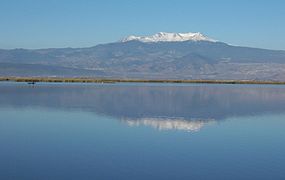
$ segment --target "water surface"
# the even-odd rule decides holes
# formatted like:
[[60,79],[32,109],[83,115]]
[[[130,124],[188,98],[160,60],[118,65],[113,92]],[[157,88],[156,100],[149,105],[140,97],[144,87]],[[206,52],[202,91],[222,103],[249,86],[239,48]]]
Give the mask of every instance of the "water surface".
[[110,84],[68,84],[40,83],[33,86],[22,83],[5,83],[1,82],[0,88],[0,179],[43,179],[164,179],[285,179],[285,86],[271,85],[216,85],[194,84],[132,84],[128,83]]

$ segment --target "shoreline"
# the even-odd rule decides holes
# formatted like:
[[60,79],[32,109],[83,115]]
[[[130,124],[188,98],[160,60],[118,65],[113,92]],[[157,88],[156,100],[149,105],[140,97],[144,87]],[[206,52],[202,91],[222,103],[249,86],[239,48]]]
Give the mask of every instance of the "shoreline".
[[0,77],[0,81],[21,82],[34,83],[41,82],[45,82],[66,83],[192,83],[213,84],[260,84],[285,85],[285,82],[275,81],[267,81],[247,80],[205,80],[201,79],[193,80],[180,80],[158,79],[115,79],[109,78],[111,79],[105,78],[70,78],[56,77],[58,78],[52,77]]

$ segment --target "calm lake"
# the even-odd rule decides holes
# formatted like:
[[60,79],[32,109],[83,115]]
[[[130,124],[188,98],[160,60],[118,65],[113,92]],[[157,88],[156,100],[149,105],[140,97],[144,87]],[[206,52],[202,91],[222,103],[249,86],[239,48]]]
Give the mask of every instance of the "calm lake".
[[145,83],[87,84],[70,84],[40,83],[33,85],[22,83],[0,82],[0,180],[89,180],[120,179],[124,180],[149,179],[180,179],[225,179],[229,180],[238,179],[285,179],[285,86],[271,85],[217,85],[195,84],[149,84]]

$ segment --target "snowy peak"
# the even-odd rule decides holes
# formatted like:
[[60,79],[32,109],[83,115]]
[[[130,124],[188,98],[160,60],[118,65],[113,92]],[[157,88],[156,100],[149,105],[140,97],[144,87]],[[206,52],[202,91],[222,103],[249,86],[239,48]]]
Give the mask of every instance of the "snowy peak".
[[190,33],[192,32],[186,33],[173,33],[159,32],[159,33],[149,36],[129,36],[125,38],[120,42],[124,42],[131,41],[135,40],[143,42],[174,42],[191,41],[205,41],[216,42],[216,40],[209,38],[199,32],[197,33]]

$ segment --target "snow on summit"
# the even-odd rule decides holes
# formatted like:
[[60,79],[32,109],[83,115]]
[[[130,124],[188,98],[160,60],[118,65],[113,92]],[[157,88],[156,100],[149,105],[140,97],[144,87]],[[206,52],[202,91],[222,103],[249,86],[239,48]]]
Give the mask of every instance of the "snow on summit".
[[209,38],[206,36],[200,33],[201,32],[194,33],[188,32],[190,33],[173,33],[159,32],[159,33],[149,36],[129,36],[123,39],[122,42],[125,42],[135,40],[143,42],[172,42],[191,41],[207,41],[216,42],[216,40]]

